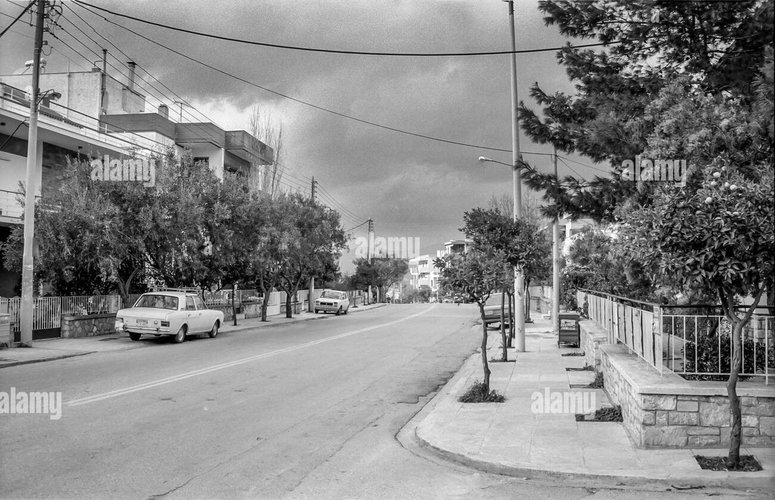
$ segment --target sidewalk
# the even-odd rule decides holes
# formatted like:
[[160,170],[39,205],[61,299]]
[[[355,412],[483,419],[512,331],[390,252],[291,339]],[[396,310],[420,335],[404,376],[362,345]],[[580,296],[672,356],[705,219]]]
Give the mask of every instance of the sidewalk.
[[[558,348],[550,320],[537,319],[526,327],[526,353],[515,353],[514,349],[508,349],[508,359],[517,362],[491,362],[491,388],[507,398],[504,403],[464,404],[457,400],[474,382],[483,378],[481,355],[478,351],[466,361],[461,369],[407,427],[415,426],[414,435],[420,445],[443,457],[484,471],[515,476],[601,482],[642,484],[660,481],[689,488],[713,486],[724,488],[772,488],[775,484],[775,448],[741,449],[741,455],[754,455],[765,470],[758,472],[718,472],[700,469],[693,455],[727,456],[727,449],[672,449],[650,450],[634,448],[622,424],[615,422],[576,422],[575,414],[535,413],[531,409],[533,392],[558,391],[595,391],[596,407],[611,406],[603,390],[571,388],[571,384],[586,385],[594,380],[594,371],[567,371],[565,367],[582,368],[584,357],[562,357],[561,353],[576,352],[581,350],[564,346]],[[488,359],[501,359],[500,332],[491,330]],[[477,324],[471,332],[481,334],[481,326]]]
[[[128,350],[144,347],[144,342],[132,342],[126,334],[111,334],[105,335],[76,338],[60,338],[35,341],[33,347],[29,348],[19,347],[8,349],[0,350],[0,369],[13,366],[68,358],[102,352]],[[312,320],[316,320],[335,317],[331,314],[319,314],[303,312],[290,319],[286,318],[284,314],[269,316],[266,322],[262,322],[260,318],[240,319],[237,326],[233,326],[233,321],[229,321],[220,328],[220,333],[230,333],[253,329],[259,329],[280,326]],[[351,314],[385,306],[381,303],[368,305],[350,309],[348,314]]]

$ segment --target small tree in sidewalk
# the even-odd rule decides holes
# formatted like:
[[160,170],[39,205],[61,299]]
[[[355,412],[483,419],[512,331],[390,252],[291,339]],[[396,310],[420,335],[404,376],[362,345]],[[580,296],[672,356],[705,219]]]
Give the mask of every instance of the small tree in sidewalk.
[[[720,159],[715,165],[707,167],[700,172],[704,180],[700,188],[693,192],[676,187],[671,188],[650,207],[645,207],[626,216],[621,235],[634,260],[655,263],[658,281],[670,283],[677,279],[681,283],[712,292],[719,298],[724,314],[732,327],[732,359],[727,387],[731,416],[731,429],[728,468],[735,469],[739,465],[742,427],[740,401],[736,389],[742,362],[742,331],[752,316],[764,292],[772,293],[774,267],[772,257],[775,253],[775,239],[773,235],[773,218],[775,214],[773,196],[773,173],[770,166],[762,165],[744,173],[727,165]],[[752,297],[752,303],[739,311],[736,303],[743,297]]]
[[440,270],[440,286],[444,291],[462,295],[471,301],[476,303],[479,309],[482,327],[482,333],[481,354],[484,378],[481,387],[481,401],[491,401],[492,396],[498,398],[490,389],[490,372],[487,356],[488,328],[485,319],[485,312],[484,307],[491,294],[504,286],[503,255],[492,249],[475,248],[464,254],[454,254],[435,259],[434,266]]

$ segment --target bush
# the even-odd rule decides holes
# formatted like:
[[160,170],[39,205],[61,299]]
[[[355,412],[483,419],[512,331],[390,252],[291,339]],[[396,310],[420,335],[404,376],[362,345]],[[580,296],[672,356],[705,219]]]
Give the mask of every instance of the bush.
[[484,384],[477,381],[466,393],[459,398],[459,402],[468,403],[503,402],[505,400],[504,396],[498,394],[493,390],[488,392],[486,387]]
[[[687,340],[684,348],[685,360],[684,372],[714,373],[720,372],[724,375],[685,375],[685,378],[696,380],[708,380],[725,381],[731,369],[731,338],[730,333],[723,331],[712,334],[698,334],[698,341]],[[751,337],[743,340],[743,355],[741,373],[763,373],[766,366],[775,367],[775,347],[771,345],[768,353],[765,349],[764,339],[756,343]],[[766,364],[766,357],[770,358]]]

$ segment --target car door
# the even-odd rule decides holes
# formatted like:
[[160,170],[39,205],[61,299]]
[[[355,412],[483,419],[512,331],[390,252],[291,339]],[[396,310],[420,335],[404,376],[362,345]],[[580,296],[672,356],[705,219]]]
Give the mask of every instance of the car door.
[[209,332],[214,322],[214,319],[212,315],[205,305],[203,301],[199,296],[195,296],[194,300],[198,313],[198,326],[202,332]]
[[201,320],[202,311],[197,310],[193,295],[187,295],[185,298],[185,307],[189,333],[198,333],[202,331]]

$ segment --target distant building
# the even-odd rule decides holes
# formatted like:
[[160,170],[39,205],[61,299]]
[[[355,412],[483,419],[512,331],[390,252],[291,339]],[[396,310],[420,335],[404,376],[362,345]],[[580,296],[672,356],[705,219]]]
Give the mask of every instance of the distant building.
[[[430,288],[432,296],[436,297],[439,290],[439,274],[438,270],[433,264],[434,257],[428,254],[409,260],[410,286],[416,289],[426,286]],[[458,239],[445,242],[445,250],[437,250],[436,254],[436,258],[440,258],[446,255],[457,253],[464,253],[468,251],[472,245],[472,241],[467,239]]]

